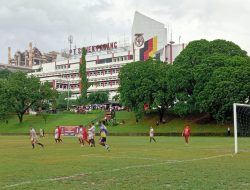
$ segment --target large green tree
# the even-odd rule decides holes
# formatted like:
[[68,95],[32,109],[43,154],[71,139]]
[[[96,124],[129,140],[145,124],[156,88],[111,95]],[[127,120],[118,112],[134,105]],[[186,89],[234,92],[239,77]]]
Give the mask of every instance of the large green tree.
[[[188,45],[175,60],[172,70],[170,74],[172,79],[175,79],[171,82],[176,98],[176,103],[173,110],[180,115],[184,115],[190,113],[198,112],[206,110],[212,110],[209,108],[204,108],[201,103],[201,97],[197,97],[203,92],[206,85],[210,80],[216,70],[220,68],[225,68],[229,61],[227,60],[239,59],[238,64],[245,59],[249,59],[245,51],[241,50],[239,46],[231,42],[223,40],[215,40],[210,42],[206,40],[198,40],[189,43]],[[203,98],[208,99],[210,95],[206,93],[206,97],[202,96]]]
[[9,98],[4,99],[5,104],[7,104],[10,111],[16,112],[17,115],[19,119],[19,122],[22,123],[24,114],[28,111],[31,107],[39,102],[45,102],[49,100],[52,96],[51,84],[47,83],[47,82],[43,84],[40,83],[39,79],[33,76],[28,76],[24,73],[20,72],[15,72],[17,73],[12,73],[6,81],[3,88],[4,92],[3,96],[7,97]]
[[219,68],[214,71],[209,81],[204,84],[204,89],[198,94],[197,98],[197,104],[199,105],[200,111],[207,112],[211,113],[214,118],[218,121],[226,122],[232,118],[232,107],[233,103],[250,103],[250,82],[249,84],[250,76],[250,58],[233,57],[235,58],[229,58],[224,61],[228,63],[224,66]]
[[140,61],[128,64],[123,66],[119,74],[120,84],[119,90],[121,103],[130,108],[136,113],[136,117],[139,118],[144,114],[144,104],[148,104],[152,108],[156,108],[159,112],[160,119],[161,121],[166,110],[172,104],[173,100],[169,90],[167,78],[167,71],[170,66],[163,63],[155,60],[150,59],[146,61]]

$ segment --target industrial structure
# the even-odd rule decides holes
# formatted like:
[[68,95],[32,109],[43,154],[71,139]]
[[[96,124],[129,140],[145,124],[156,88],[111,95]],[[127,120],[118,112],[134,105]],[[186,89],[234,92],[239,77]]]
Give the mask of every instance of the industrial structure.
[[56,60],[57,56],[59,53],[54,51],[47,53],[41,53],[41,51],[36,47],[32,47],[32,43],[30,41],[28,50],[23,51],[25,52],[17,51],[15,53],[13,58],[12,56],[11,47],[8,47],[8,65],[13,65],[18,67],[19,66],[24,67],[28,67],[32,68],[33,65],[40,65],[44,63],[52,62]]

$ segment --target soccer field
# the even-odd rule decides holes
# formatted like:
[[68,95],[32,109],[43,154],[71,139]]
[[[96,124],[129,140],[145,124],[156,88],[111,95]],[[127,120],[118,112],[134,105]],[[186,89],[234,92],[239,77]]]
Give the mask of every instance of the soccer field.
[[149,143],[149,137],[108,137],[107,142],[111,147],[111,151],[109,152],[99,145],[95,147],[81,147],[75,137],[63,137],[63,143],[59,144],[55,144],[52,136],[46,137],[40,141],[46,145],[44,149],[37,145],[35,149],[31,149],[29,136],[0,136],[0,189],[66,189],[118,189],[193,189],[250,189],[250,138],[239,138],[239,148],[244,151],[237,155],[233,155],[233,138],[229,137],[190,137],[190,145],[185,145],[183,137],[156,137],[157,143]]

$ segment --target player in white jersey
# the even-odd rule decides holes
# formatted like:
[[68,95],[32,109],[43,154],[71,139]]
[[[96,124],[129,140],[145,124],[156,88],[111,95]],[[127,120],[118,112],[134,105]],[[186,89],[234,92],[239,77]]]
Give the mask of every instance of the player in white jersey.
[[154,138],[154,130],[152,126],[151,126],[149,134],[150,138],[150,144],[153,139],[155,143],[156,141]]
[[30,127],[30,135],[32,147],[34,150],[35,146],[33,145],[37,144],[43,147],[44,149],[44,145],[39,142],[38,141],[38,140],[35,129],[32,127]]
[[92,124],[88,130],[89,135],[89,139],[90,145],[91,146],[95,147],[95,142],[94,138],[95,136],[95,126],[93,122]]
[[56,128],[54,134],[55,142],[58,143],[59,131],[57,127]]
[[79,142],[81,144],[82,144],[83,136],[83,130],[82,126],[80,126],[78,136],[77,134]]

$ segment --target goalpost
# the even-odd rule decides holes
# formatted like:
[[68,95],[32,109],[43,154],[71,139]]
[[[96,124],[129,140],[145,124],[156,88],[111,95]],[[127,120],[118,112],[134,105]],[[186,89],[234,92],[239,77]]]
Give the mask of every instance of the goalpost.
[[234,136],[235,150],[235,154],[239,153],[238,152],[238,136],[244,137],[249,136],[250,136],[250,104],[243,104],[235,103],[233,104],[234,122]]

